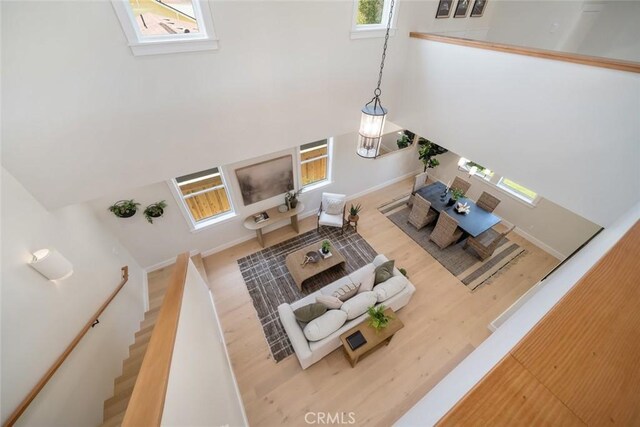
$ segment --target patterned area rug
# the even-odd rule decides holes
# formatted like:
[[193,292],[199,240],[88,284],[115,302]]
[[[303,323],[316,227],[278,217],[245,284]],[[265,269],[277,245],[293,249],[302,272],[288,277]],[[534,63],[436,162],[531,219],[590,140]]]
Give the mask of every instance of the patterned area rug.
[[[294,352],[290,342],[279,319],[277,308],[280,304],[294,302],[371,262],[377,254],[361,236],[350,229],[341,234],[340,229],[331,227],[321,227],[320,231],[313,230],[240,259],[237,261],[274,359],[277,363]],[[302,291],[299,291],[285,264],[285,259],[288,254],[306,246],[325,239],[330,241],[333,247],[337,248],[346,260],[345,266],[339,265],[311,278],[304,282]]]
[[484,284],[488,284],[492,278],[517,261],[520,257],[525,255],[526,251],[521,247],[508,239],[504,238],[492,256],[483,262],[479,259],[471,248],[464,250],[464,240],[442,250],[434,243],[429,240],[429,236],[433,230],[435,223],[418,230],[408,222],[410,208],[406,205],[410,195],[406,194],[379,207],[378,210],[415,241],[472,291]]

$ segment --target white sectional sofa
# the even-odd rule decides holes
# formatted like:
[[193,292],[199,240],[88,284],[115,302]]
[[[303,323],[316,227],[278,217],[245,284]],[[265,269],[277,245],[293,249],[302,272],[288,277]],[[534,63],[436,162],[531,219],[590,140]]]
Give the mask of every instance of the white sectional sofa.
[[[295,319],[294,310],[306,305],[316,302],[316,295],[330,295],[338,288],[348,283],[361,283],[364,274],[369,274],[371,270],[389,260],[383,255],[377,255],[373,262],[309,295],[291,304],[281,304],[278,308],[279,316],[283,326],[291,342],[301,366],[305,369],[320,360],[325,356],[341,346],[340,335],[354,326],[368,319],[368,313],[362,314],[355,318],[348,320],[337,329],[324,338],[317,341],[309,341],[303,332],[303,326]],[[393,274],[402,278],[392,280],[402,282],[404,287],[398,292],[383,301],[378,301],[376,305],[382,304],[397,311],[408,303],[415,291],[414,285],[401,274],[395,267]],[[335,321],[335,310],[330,310],[322,316],[331,317],[330,321]],[[376,292],[376,288],[388,282],[384,282],[373,287],[373,292]],[[381,294],[382,288],[379,288],[377,294]]]

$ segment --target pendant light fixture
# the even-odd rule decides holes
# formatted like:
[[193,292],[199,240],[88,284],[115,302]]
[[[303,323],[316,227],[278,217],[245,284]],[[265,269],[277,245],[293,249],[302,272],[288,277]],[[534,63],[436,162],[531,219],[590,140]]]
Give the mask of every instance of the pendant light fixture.
[[366,104],[362,109],[362,113],[357,150],[357,154],[364,158],[374,159],[378,156],[387,110],[382,105],[380,99],[381,91],[380,87],[383,73],[384,64],[392,19],[395,0],[391,0],[388,20],[378,80],[373,99]]

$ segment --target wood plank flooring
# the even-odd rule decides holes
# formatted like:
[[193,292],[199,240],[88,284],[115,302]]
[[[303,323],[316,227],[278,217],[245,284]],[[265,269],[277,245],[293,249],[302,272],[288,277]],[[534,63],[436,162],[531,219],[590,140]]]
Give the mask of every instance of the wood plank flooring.
[[[352,201],[363,205],[358,230],[377,252],[396,260],[396,265],[406,269],[417,290],[409,304],[397,313],[406,326],[396,336],[390,345],[376,351],[352,369],[339,348],[306,371],[301,369],[294,355],[277,364],[272,359],[258,319],[235,260],[262,249],[254,239],[203,259],[218,311],[230,357],[239,385],[249,421],[252,426],[304,425],[307,412],[352,413],[357,425],[390,425],[415,403],[490,334],[486,325],[500,314],[558,263],[556,259],[514,233],[508,237],[527,249],[528,254],[513,264],[489,285],[485,285],[473,293],[375,208],[381,204],[410,191],[412,180],[406,180]],[[296,236],[291,227],[284,226],[267,236],[267,243],[273,244]],[[316,227],[315,216],[300,222],[301,234]]]

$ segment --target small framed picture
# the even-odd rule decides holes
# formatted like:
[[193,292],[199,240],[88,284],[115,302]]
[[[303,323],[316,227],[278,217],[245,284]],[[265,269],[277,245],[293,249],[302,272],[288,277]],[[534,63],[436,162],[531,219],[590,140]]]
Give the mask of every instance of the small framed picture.
[[475,0],[472,9],[470,16],[473,17],[482,17],[483,14],[488,0]]
[[436,14],[436,18],[447,18],[450,16],[452,7],[453,7],[453,0],[440,0],[438,6],[437,12]]
[[454,18],[462,18],[466,17],[468,9],[470,4],[470,0],[458,0],[454,15]]

